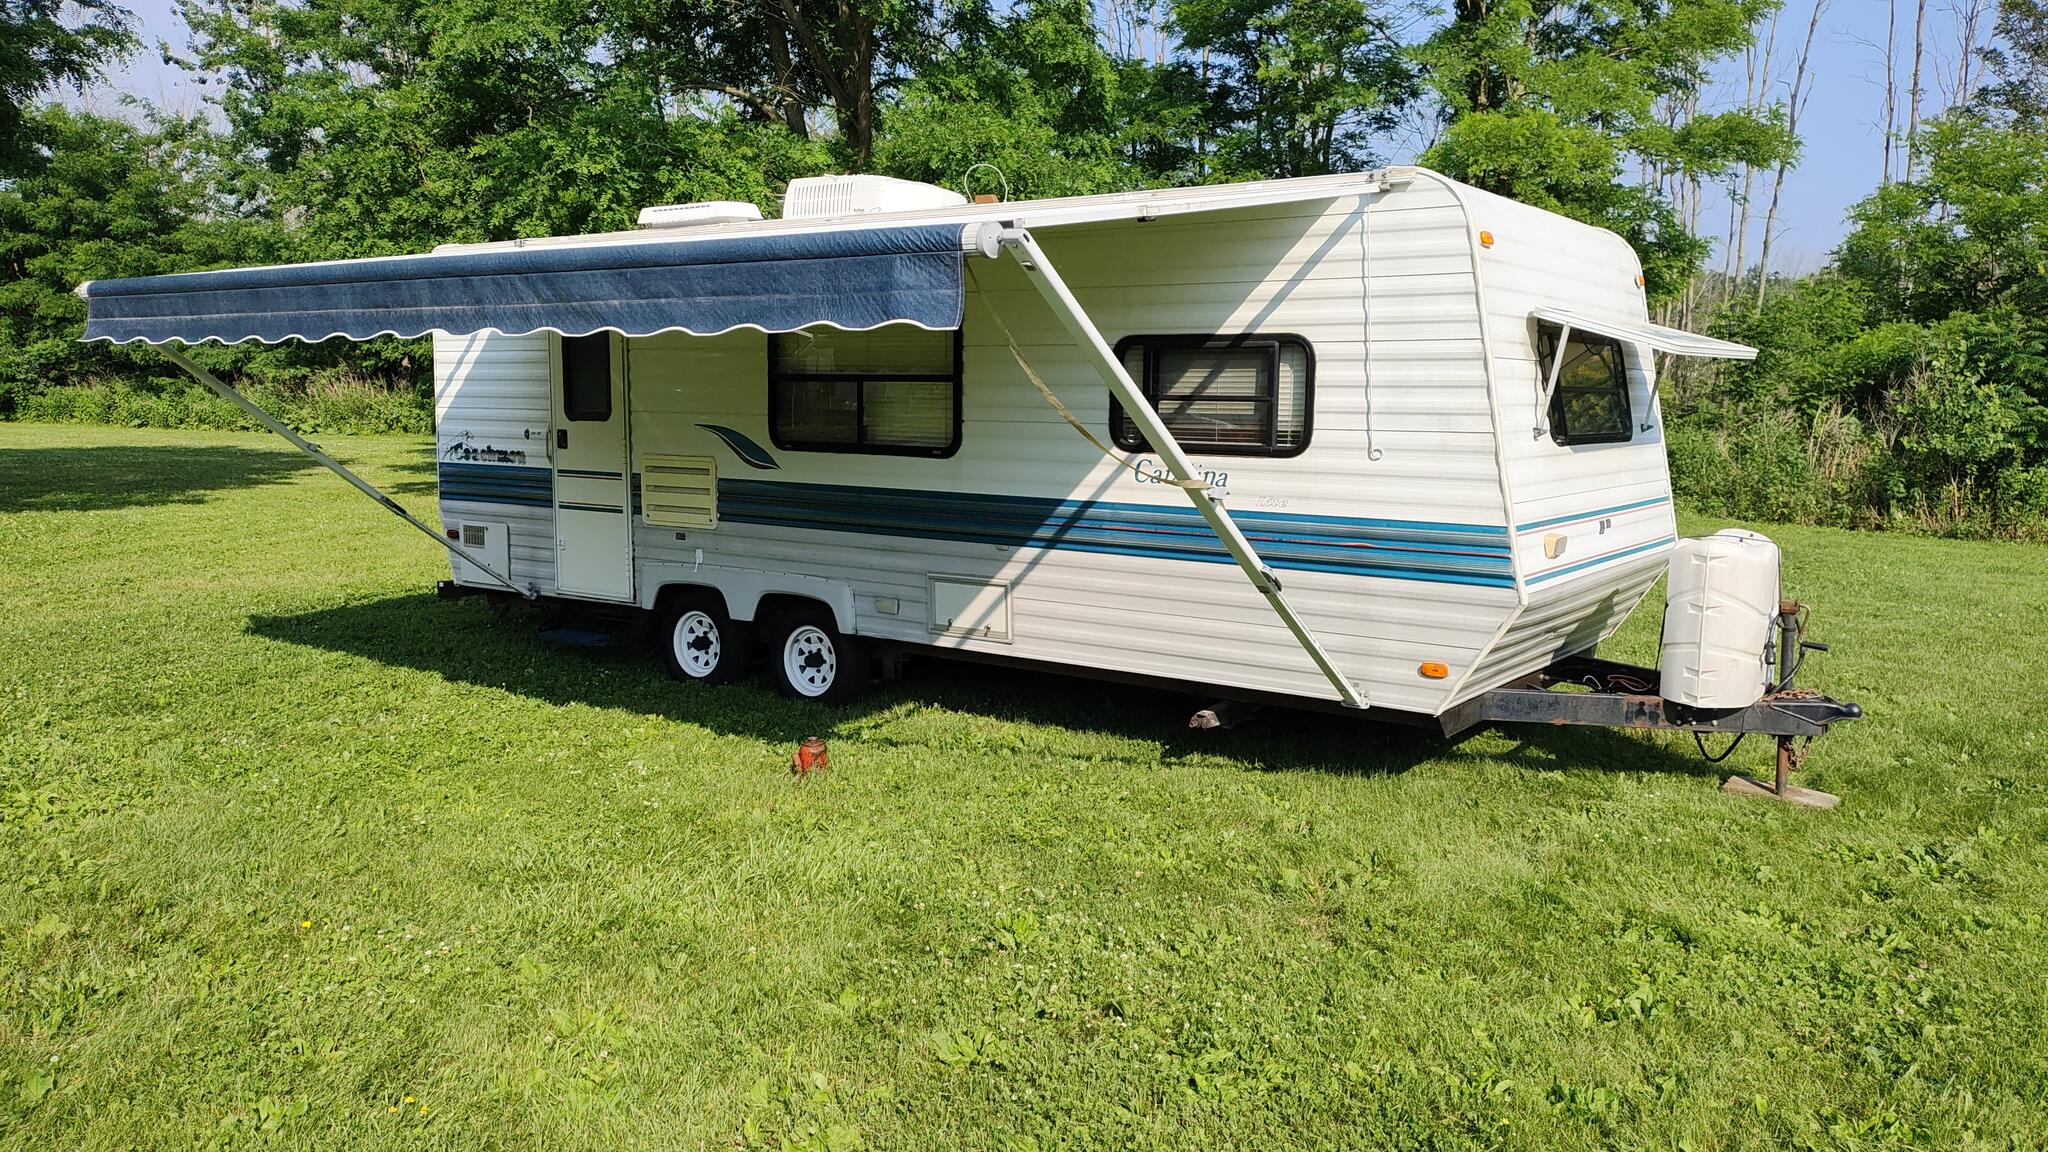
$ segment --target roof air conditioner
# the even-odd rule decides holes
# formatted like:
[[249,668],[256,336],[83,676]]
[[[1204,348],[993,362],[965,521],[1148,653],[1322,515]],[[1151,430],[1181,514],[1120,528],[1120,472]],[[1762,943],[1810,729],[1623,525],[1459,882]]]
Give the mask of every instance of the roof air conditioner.
[[790,182],[784,200],[782,219],[809,219],[899,212],[950,207],[965,204],[967,199],[957,193],[938,186],[874,175],[830,175],[795,179]]
[[758,206],[750,202],[728,201],[710,201],[673,205],[662,205],[643,208],[639,214],[637,222],[642,229],[674,228],[754,221],[764,218]]

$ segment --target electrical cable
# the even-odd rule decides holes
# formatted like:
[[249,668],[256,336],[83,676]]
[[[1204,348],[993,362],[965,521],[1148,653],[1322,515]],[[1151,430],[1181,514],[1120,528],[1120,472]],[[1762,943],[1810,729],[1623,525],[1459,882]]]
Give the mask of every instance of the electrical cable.
[[1740,745],[1749,733],[1739,733],[1733,742],[1718,755],[1709,754],[1705,748],[1703,734],[1698,731],[1693,731],[1695,742],[1702,757],[1710,764],[1717,764],[1726,760]]

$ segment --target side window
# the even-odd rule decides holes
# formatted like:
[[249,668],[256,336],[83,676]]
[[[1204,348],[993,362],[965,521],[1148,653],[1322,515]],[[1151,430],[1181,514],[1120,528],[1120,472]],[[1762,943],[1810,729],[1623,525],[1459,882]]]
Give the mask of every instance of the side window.
[[[1296,336],[1247,334],[1239,336],[1187,335],[1127,337],[1116,346],[1117,355],[1176,440],[1187,450],[1219,455],[1284,457],[1301,453],[1310,441],[1314,360],[1308,343]],[[1117,446],[1134,452],[1153,449],[1134,420],[1113,397],[1111,405],[1111,429]]]
[[958,331],[932,331],[908,325],[891,325],[858,333],[825,328],[772,336],[770,347],[770,423],[773,442],[784,449],[941,457],[953,455],[960,443],[961,358]]
[[569,421],[609,421],[612,413],[611,337],[607,331],[589,335],[561,338],[563,386],[563,413]]
[[[1574,330],[1564,344],[1562,365],[1557,369],[1556,383],[1549,407],[1548,422],[1552,438],[1560,445],[1606,444],[1631,441],[1633,429],[1626,361],[1620,343],[1612,338]],[[1559,326],[1542,322],[1539,326],[1539,369],[1547,383],[1558,354]]]

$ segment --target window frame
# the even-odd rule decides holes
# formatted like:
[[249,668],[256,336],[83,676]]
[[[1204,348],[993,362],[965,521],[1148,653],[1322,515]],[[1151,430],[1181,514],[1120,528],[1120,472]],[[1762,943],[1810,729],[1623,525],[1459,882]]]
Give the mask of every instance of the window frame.
[[[804,335],[801,331],[769,334],[767,341],[768,423],[771,443],[786,451],[895,456],[931,459],[949,458],[957,453],[963,441],[963,350],[962,329],[951,329],[952,371],[948,373],[812,372],[788,372],[781,370],[775,341]],[[866,386],[868,382],[950,383],[952,387],[952,414],[950,438],[945,446],[871,445],[858,439],[848,443],[794,439],[785,436],[780,422],[782,417],[781,385],[787,382],[854,383],[856,390],[855,437],[865,436]],[[846,332],[855,336],[873,329]]]
[[[1597,341],[1613,347],[1616,353],[1614,374],[1606,386],[1569,388],[1561,373],[1544,412],[1546,425],[1553,443],[1566,448],[1630,443],[1634,440],[1636,431],[1630,344],[1618,338],[1586,329],[1572,328],[1564,346],[1576,341],[1590,345]],[[1565,399],[1568,391],[1584,394],[1618,394],[1621,404],[1622,426],[1618,433],[1572,434],[1566,415]],[[1552,361],[1562,354],[1559,338],[1563,333],[1563,325],[1550,321],[1538,321],[1536,334],[1537,366],[1540,381],[1547,385],[1550,379]]]
[[[610,423],[614,413],[613,393],[617,385],[614,359],[616,350],[613,333],[607,330],[587,334],[560,337],[561,411],[566,423]],[[601,414],[589,414],[595,410],[572,405],[572,379],[582,379],[572,368],[577,358],[572,350],[589,346],[586,342],[603,345],[603,406]]]
[[[1271,361],[1271,394],[1262,398],[1270,410],[1264,447],[1175,438],[1185,451],[1215,456],[1233,456],[1260,459],[1289,459],[1305,453],[1313,440],[1316,379],[1316,356],[1312,343],[1300,334],[1253,332],[1236,334],[1133,334],[1122,337],[1112,349],[1119,364],[1125,364],[1128,351],[1135,346],[1145,349],[1142,378],[1133,379],[1157,414],[1159,351],[1259,348],[1269,348]],[[1279,447],[1279,364],[1283,346],[1299,347],[1304,357],[1302,425],[1299,444]],[[1125,451],[1158,451],[1144,437],[1134,420],[1131,424],[1132,437],[1124,436],[1126,410],[1114,392],[1109,399],[1109,428],[1114,444]]]

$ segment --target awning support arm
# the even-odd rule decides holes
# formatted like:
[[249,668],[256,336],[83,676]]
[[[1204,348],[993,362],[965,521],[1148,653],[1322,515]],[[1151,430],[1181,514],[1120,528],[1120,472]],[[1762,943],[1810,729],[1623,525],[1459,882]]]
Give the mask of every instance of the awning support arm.
[[1536,440],[1548,434],[1548,410],[1559,381],[1567,344],[1573,331],[1569,322],[1561,323],[1546,381],[1540,394],[1537,409],[1537,423],[1534,430]]
[[[1368,708],[1367,700],[1343,673],[1284,597],[1279,579],[1264,563],[1227,512],[1196,480],[1197,470],[1027,230],[1007,227],[994,237],[994,244],[1008,251],[1080,349],[1089,356],[1101,376],[1209,526],[1256,589],[1262,595],[1349,708]],[[995,255],[986,242],[979,246],[985,255]]]
[[329,456],[316,445],[304,439],[243,395],[170,345],[158,345],[157,350],[197,380],[240,408],[260,424],[288,441],[318,463],[332,471],[385,508],[455,555],[460,557],[504,586],[530,600],[537,599],[537,592],[530,587],[523,588],[478,557],[416,518],[389,496]]

